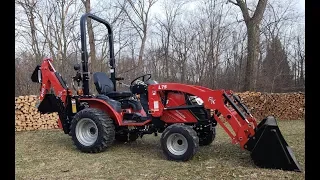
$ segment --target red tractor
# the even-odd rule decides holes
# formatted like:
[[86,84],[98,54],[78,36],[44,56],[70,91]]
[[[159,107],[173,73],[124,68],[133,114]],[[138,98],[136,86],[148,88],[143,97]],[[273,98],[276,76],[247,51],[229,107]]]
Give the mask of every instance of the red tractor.
[[[54,68],[50,58],[45,58],[41,65],[37,66],[31,77],[33,82],[41,83],[38,110],[42,113],[48,113],[57,112],[59,116],[59,126],[65,133],[70,135],[76,147],[82,152],[95,153],[101,152],[112,145],[115,140],[126,142],[133,141],[146,134],[153,134],[162,133],[160,140],[163,152],[169,160],[186,161],[193,157],[199,146],[204,146],[212,143],[216,135],[215,128],[218,123],[227,133],[231,137],[232,143],[239,144],[241,148],[251,151],[251,156],[255,164],[260,167],[281,169],[301,172],[301,169],[291,149],[284,139],[273,116],[268,116],[257,125],[255,118],[251,115],[248,109],[231,90],[214,90],[199,86],[174,83],[159,83],[151,79],[151,73],[141,76],[132,81],[130,85],[130,91],[116,91],[116,82],[124,79],[116,77],[112,29],[109,23],[94,15],[87,13],[82,16],[80,22],[82,53],[82,68],[79,64],[74,67],[76,74],[72,82],[79,84],[74,95],[71,90],[61,76]],[[88,17],[105,25],[108,30],[109,42],[111,77],[102,72],[93,73],[93,79],[98,95],[89,94],[88,54],[86,44],[86,21]]]

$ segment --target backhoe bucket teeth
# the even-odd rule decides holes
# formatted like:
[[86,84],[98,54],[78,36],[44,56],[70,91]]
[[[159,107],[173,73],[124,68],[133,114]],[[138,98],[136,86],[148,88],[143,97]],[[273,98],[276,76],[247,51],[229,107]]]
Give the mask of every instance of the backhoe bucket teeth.
[[38,111],[43,114],[47,113],[58,112],[59,112],[59,109],[57,100],[55,95],[53,94],[46,94],[44,98],[40,103],[38,107]]
[[269,116],[262,120],[258,125],[255,130],[256,132],[254,136],[250,138],[245,146],[247,150],[251,151],[251,157],[256,165],[263,168],[278,169],[301,172],[301,168],[295,157],[295,156],[285,140],[282,135],[277,124],[276,120],[273,116]]

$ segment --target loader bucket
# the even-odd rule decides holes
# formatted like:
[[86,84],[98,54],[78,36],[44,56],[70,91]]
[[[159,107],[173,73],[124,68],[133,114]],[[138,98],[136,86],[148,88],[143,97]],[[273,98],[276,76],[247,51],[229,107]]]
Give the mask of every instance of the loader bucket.
[[291,149],[283,137],[280,131],[275,118],[272,116],[268,116],[259,123],[255,130],[255,135],[249,139],[245,147],[247,150],[251,151],[251,157],[256,165],[263,168],[278,169],[301,172],[301,168],[294,155]]
[[38,111],[43,114],[47,113],[58,112],[59,112],[58,101],[56,98],[57,97],[53,94],[46,94],[44,98],[40,103],[38,106]]

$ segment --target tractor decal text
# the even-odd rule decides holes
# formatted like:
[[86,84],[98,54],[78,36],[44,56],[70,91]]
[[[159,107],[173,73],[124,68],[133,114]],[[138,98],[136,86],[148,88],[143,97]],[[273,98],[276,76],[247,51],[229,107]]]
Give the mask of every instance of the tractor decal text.
[[159,84],[158,89],[167,89],[167,85],[160,85]]

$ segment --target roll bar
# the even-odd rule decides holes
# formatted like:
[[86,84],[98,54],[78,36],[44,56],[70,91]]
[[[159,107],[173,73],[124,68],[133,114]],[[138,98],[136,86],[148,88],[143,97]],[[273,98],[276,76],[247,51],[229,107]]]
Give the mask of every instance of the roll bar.
[[103,24],[107,27],[108,31],[109,46],[110,56],[109,64],[111,67],[110,71],[111,73],[111,79],[114,84],[114,91],[116,91],[116,81],[117,79],[115,73],[115,63],[114,52],[113,37],[113,33],[111,25],[106,21],[90,13],[85,13],[85,14],[81,16],[80,23],[81,43],[81,49],[82,69],[82,73],[83,79],[82,77],[83,84],[82,82],[84,96],[85,95],[89,95],[89,85],[88,60],[88,56],[86,40],[86,22],[87,18],[90,18]]

